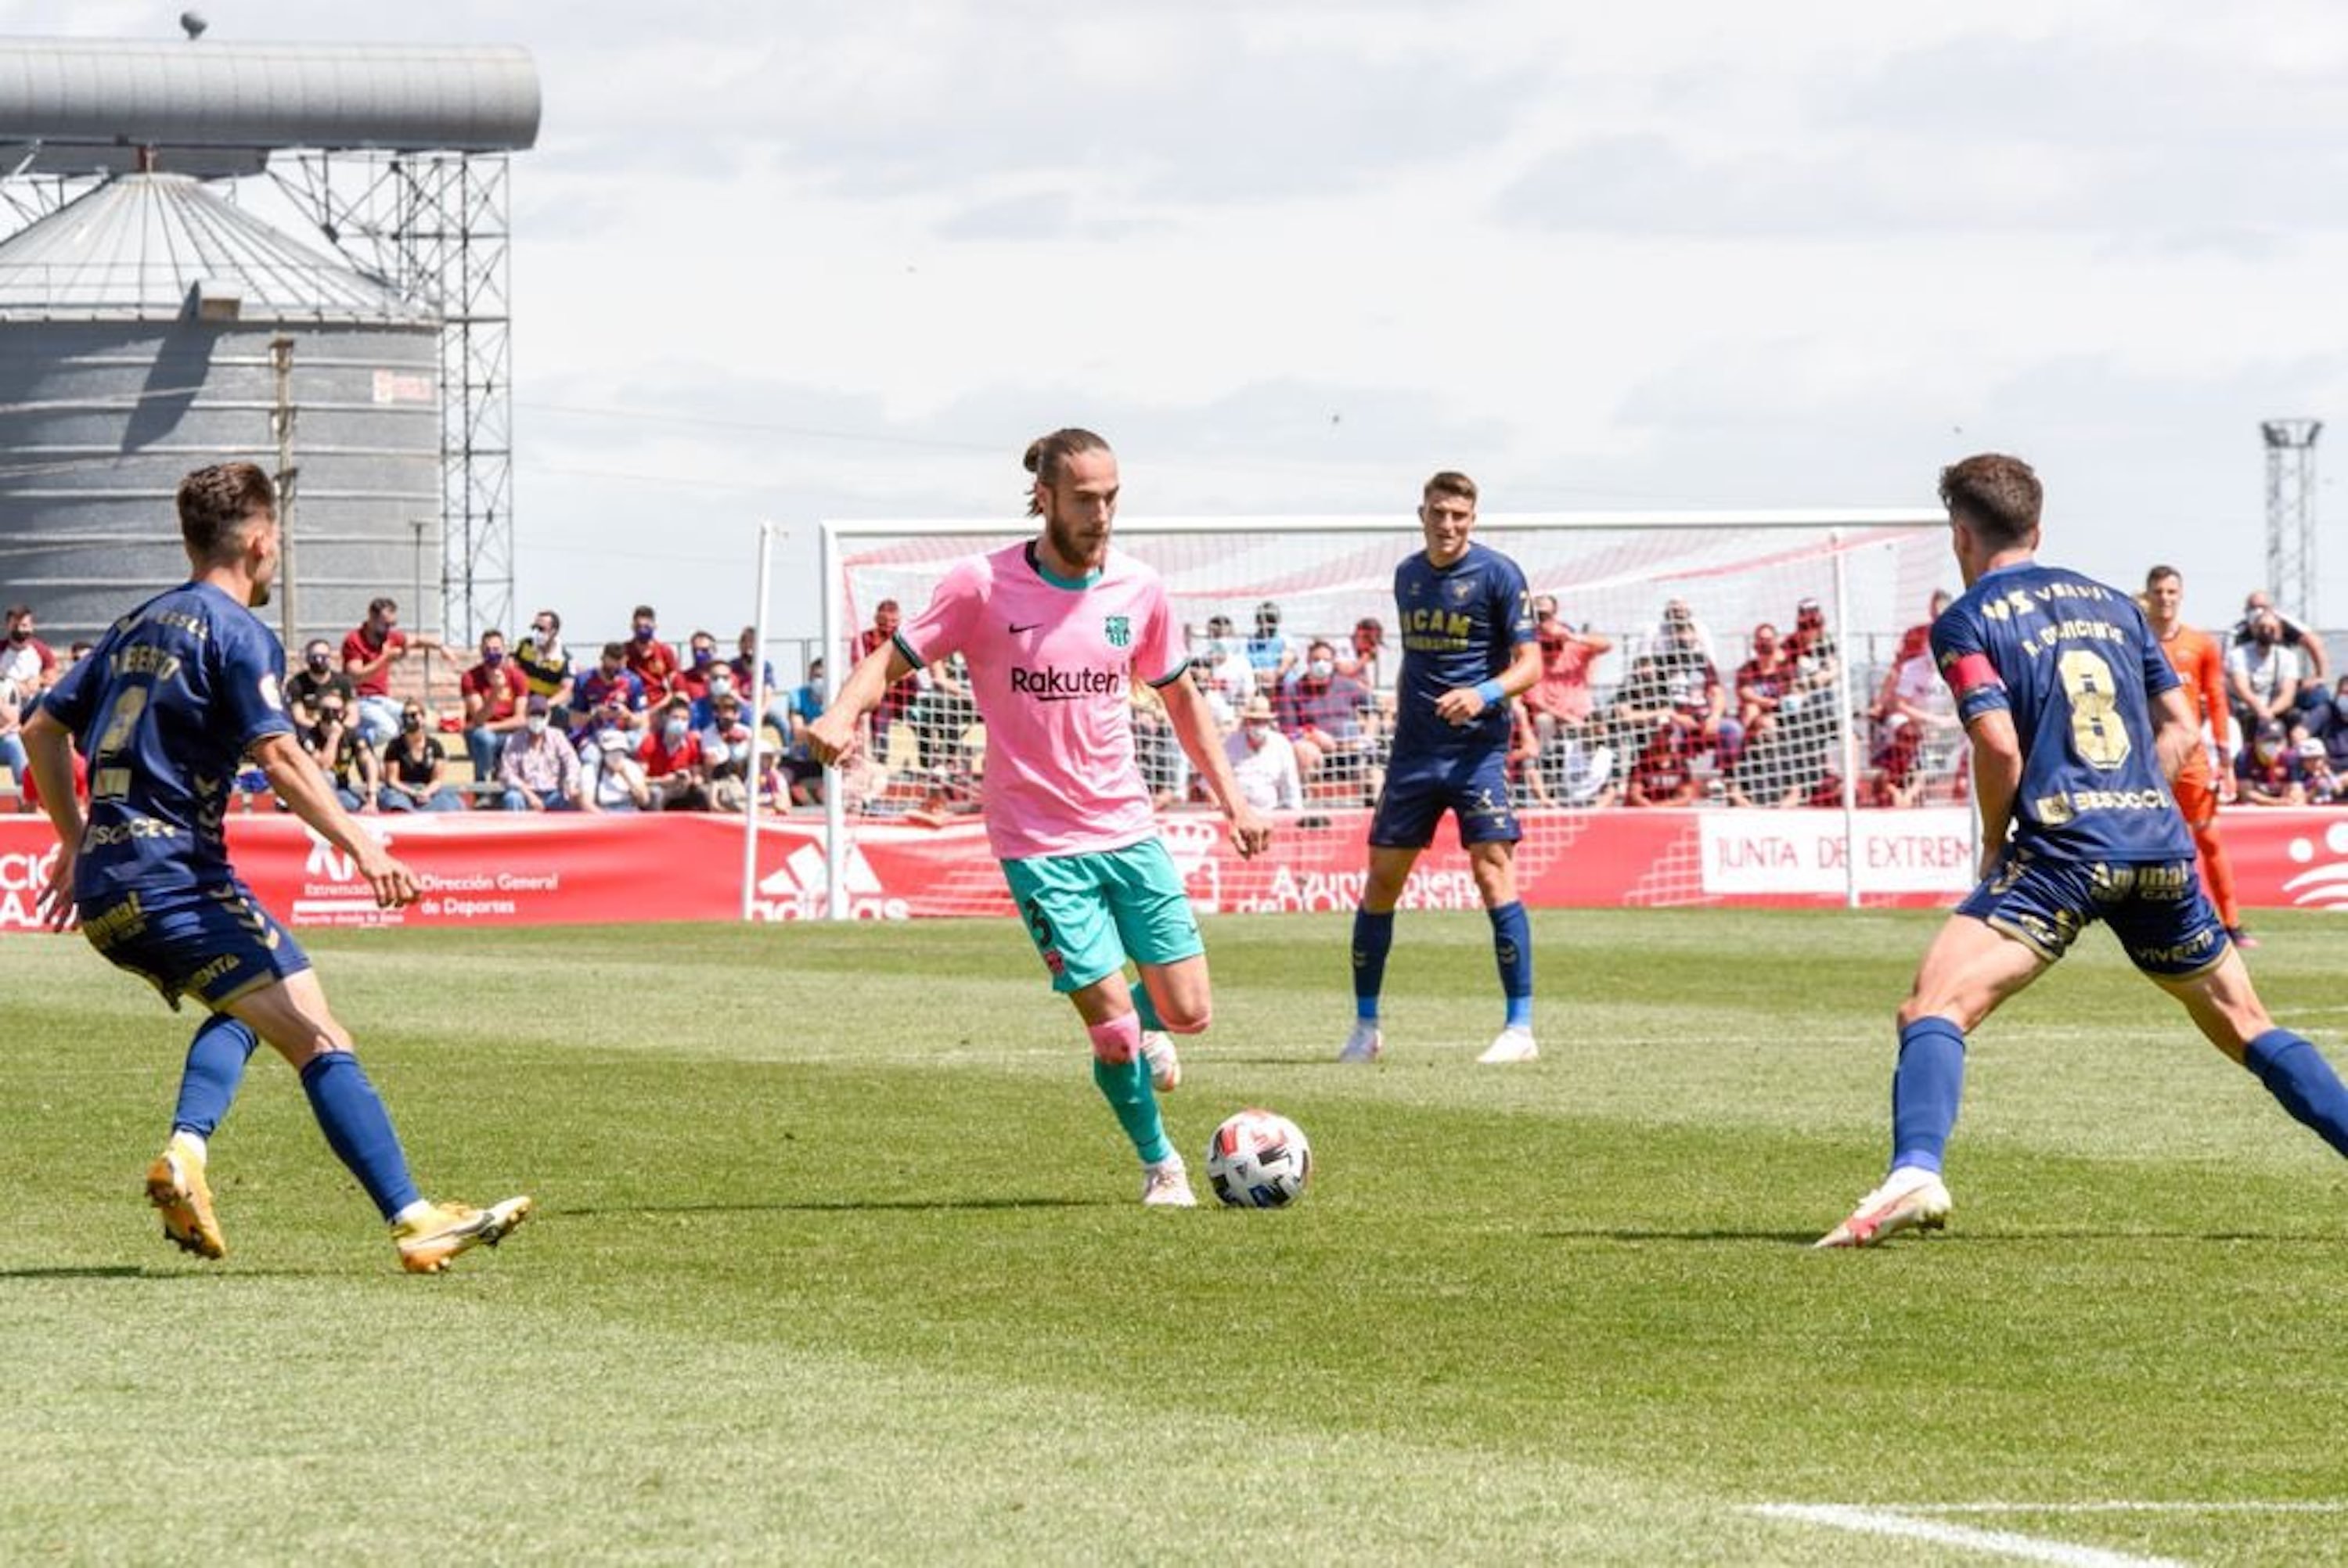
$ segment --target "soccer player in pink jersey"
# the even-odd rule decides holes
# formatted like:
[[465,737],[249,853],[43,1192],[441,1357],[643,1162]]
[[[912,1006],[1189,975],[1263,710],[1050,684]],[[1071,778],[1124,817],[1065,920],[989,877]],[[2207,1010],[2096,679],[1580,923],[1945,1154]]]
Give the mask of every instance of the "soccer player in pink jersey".
[[[829,767],[858,749],[861,722],[895,680],[961,651],[989,739],[983,806],[990,844],[1056,989],[1069,996],[1092,1039],[1095,1080],[1143,1161],[1145,1204],[1188,1207],[1195,1203],[1182,1159],[1166,1135],[1155,1096],[1179,1082],[1179,1062],[1167,1032],[1193,1035],[1208,1028],[1212,998],[1203,944],[1180,877],[1164,847],[1134,752],[1129,681],[1138,676],[1157,690],[1180,744],[1229,820],[1234,846],[1247,856],[1265,846],[1270,826],[1239,792],[1203,696],[1185,676],[1189,660],[1158,573],[1109,544],[1120,487],[1116,456],[1098,435],[1070,427],[1032,442],[1024,463],[1035,477],[1027,511],[1044,525],[1035,539],[954,564],[922,612],[863,658],[808,733],[811,753]],[[1144,982],[1138,990],[1125,978],[1129,957]]]

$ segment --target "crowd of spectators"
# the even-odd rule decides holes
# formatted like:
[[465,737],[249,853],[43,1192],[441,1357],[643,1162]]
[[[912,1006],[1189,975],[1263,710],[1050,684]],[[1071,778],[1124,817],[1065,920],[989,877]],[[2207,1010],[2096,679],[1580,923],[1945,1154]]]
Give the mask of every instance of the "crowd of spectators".
[[[754,787],[768,809],[820,804],[825,778],[804,738],[829,697],[824,658],[810,658],[798,687],[779,688],[745,627],[729,659],[706,630],[671,646],[651,605],[635,607],[627,640],[573,653],[556,612],[541,610],[510,649],[501,629],[484,631],[468,655],[402,630],[396,600],[379,596],[339,645],[311,639],[283,686],[303,743],[355,812],[744,810]],[[1554,594],[1531,600],[1543,672],[1516,704],[1508,765],[1522,803],[1533,806],[1839,806],[1846,790],[1869,807],[1963,800],[1968,785],[1966,741],[1929,647],[1929,629],[1949,600],[1940,592],[1890,653],[1850,671],[1817,600],[1724,641],[1681,598],[1665,599],[1650,627],[1605,632],[1567,621]],[[1368,803],[1381,787],[1393,729],[1393,663],[1381,620],[1364,616],[1345,633],[1286,632],[1279,603],[1255,604],[1244,637],[1233,615],[1215,613],[1188,634],[1190,667],[1247,798],[1264,810]],[[2334,671],[2322,638],[2253,592],[2222,643],[2236,752],[2220,762],[2246,805],[2348,804],[2348,677]],[[946,815],[974,809],[984,770],[985,730],[958,657],[913,671],[891,686],[873,716],[872,745],[844,780],[851,806]],[[0,647],[0,766],[25,785],[23,712],[88,645],[61,654],[41,640],[31,607],[11,607]],[[1198,788],[1155,692],[1137,683],[1131,717],[1143,775],[1163,805],[1198,799]],[[413,654],[448,652],[461,665],[455,704],[436,705],[397,677]],[[859,655],[888,643],[901,623],[898,603],[883,600],[852,645]],[[765,726],[759,779],[749,778],[752,727]]]

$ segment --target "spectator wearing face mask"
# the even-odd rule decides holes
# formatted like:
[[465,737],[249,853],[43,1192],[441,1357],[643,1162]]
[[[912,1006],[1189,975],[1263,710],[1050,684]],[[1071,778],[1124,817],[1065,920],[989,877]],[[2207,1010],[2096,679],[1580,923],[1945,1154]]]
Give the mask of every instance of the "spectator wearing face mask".
[[1281,632],[1282,614],[1279,605],[1268,600],[1259,604],[1254,610],[1254,634],[1246,640],[1243,649],[1260,687],[1272,688],[1292,674],[1298,662],[1297,651]]
[[596,809],[585,794],[580,760],[567,734],[553,721],[551,706],[544,697],[531,695],[525,698],[523,727],[506,737],[497,767],[497,781],[501,787],[499,806],[510,813]]
[[2237,757],[2238,798],[2242,804],[2264,806],[2301,805],[2306,803],[2305,775],[2301,758],[2285,725],[2279,720],[2270,719],[2259,723],[2247,748]]
[[12,681],[27,700],[44,691],[56,681],[60,666],[55,651],[36,635],[36,619],[31,607],[20,604],[6,610],[5,641],[0,641],[0,678]]
[[2312,709],[2320,705],[2322,694],[2333,680],[2326,645],[2319,634],[2273,606],[2271,596],[2263,589],[2251,591],[2246,598],[2244,617],[2233,628],[2232,642],[2237,646],[2255,641],[2255,627],[2260,615],[2272,615],[2277,622],[2279,642],[2298,653],[2304,661],[2308,682],[2302,691],[2302,704]]
[[[737,637],[737,651],[726,663],[734,691],[742,698],[745,713],[753,712],[763,702],[765,722],[787,741],[791,733],[789,716],[792,706],[791,693],[778,685],[772,662],[759,656],[757,628],[746,625]],[[819,658],[812,665],[819,666]]]
[[1203,673],[1203,689],[1208,692],[1220,725],[1227,730],[1236,723],[1249,699],[1260,689],[1254,668],[1248,656],[1244,641],[1238,636],[1230,616],[1218,613],[1208,619],[1203,641],[1194,651],[1194,667]]
[[2312,805],[2333,805],[2348,804],[2348,777],[2336,771],[2322,740],[2311,735],[2301,740],[2297,747],[2307,804]]
[[713,810],[736,813],[746,807],[751,734],[737,697],[729,690],[714,693],[707,701],[707,723],[694,725],[702,752]]
[[325,639],[312,639],[304,647],[301,667],[287,677],[283,692],[297,723],[315,723],[322,699],[330,693],[341,700],[346,710],[355,712],[359,704],[352,679],[335,666],[333,648]]
[[386,812],[448,812],[464,809],[463,796],[446,781],[446,752],[440,741],[427,730],[426,711],[413,701],[403,705],[400,732],[383,750],[380,785],[376,796],[378,807]]
[[1385,775],[1377,762],[1375,737],[1369,725],[1375,703],[1366,686],[1336,671],[1334,645],[1318,639],[1308,646],[1307,656],[1280,689],[1281,724],[1295,747],[1300,774],[1310,784],[1326,780],[1360,783],[1365,799],[1375,799]]
[[564,707],[573,702],[575,677],[572,657],[561,640],[561,615],[551,610],[542,610],[533,616],[530,630],[513,650],[513,659],[526,679],[530,692],[545,697],[552,707]]
[[479,662],[464,671],[460,679],[465,741],[476,781],[488,782],[496,776],[504,741],[524,726],[524,702],[530,694],[526,678],[509,658],[503,631],[493,629],[484,632],[479,641]]
[[707,730],[712,724],[718,698],[731,698],[739,708],[747,700],[736,683],[730,665],[721,662],[707,671],[704,679],[702,694],[692,700],[690,723],[697,732]]
[[588,797],[602,812],[630,812],[652,809],[654,804],[643,764],[637,756],[638,740],[626,724],[624,712],[613,706],[599,710],[589,724],[586,742],[579,749]]
[[714,635],[707,631],[696,630],[689,638],[684,661],[671,682],[671,692],[681,693],[697,704],[707,697],[711,676],[726,668],[718,659]]
[[1575,630],[1560,617],[1555,598],[1543,593],[1533,600],[1536,638],[1541,651],[1542,671],[1540,681],[1523,697],[1545,754],[1551,750],[1561,732],[1580,730],[1588,724],[1595,707],[1591,678],[1592,665],[1614,646],[1611,637]]
[[1258,811],[1297,810],[1303,805],[1302,782],[1293,745],[1278,729],[1271,702],[1260,693],[1249,699],[1240,715],[1240,725],[1224,739],[1224,749],[1242,797]]
[[29,774],[28,759],[22,738],[22,721],[31,702],[13,679],[0,677],[0,765],[7,768],[21,795]]
[[2312,680],[2307,653],[2285,638],[2282,618],[2271,609],[2255,609],[2246,619],[2247,638],[2239,638],[2226,656],[2225,666],[2230,703],[2245,734],[2255,736],[2260,725],[2270,720],[2289,723],[2299,712],[2302,689]]
[[701,745],[690,724],[691,703],[679,695],[663,705],[636,753],[657,807],[667,810],[705,810],[709,807],[706,766]]
[[615,705],[630,716],[627,725],[633,731],[646,704],[643,682],[625,664],[626,645],[612,641],[603,645],[598,664],[574,682],[574,704],[592,713]]
[[658,706],[671,694],[680,665],[676,651],[657,638],[657,614],[651,606],[640,604],[632,612],[632,637],[624,646],[624,666],[636,676],[642,686],[646,705]]
[[322,697],[316,711],[316,723],[303,732],[303,743],[321,770],[333,783],[335,795],[345,810],[365,814],[376,812],[380,782],[378,763],[375,753],[354,724],[345,698],[332,694]]

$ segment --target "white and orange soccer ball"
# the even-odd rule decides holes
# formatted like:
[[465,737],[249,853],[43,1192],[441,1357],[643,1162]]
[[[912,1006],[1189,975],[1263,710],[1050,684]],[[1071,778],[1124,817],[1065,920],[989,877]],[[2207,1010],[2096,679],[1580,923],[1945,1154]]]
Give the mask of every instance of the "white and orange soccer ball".
[[1208,1154],[1206,1172],[1217,1197],[1226,1205],[1257,1208],[1279,1208],[1293,1203],[1309,1182],[1313,1164],[1311,1147],[1302,1130],[1286,1117],[1266,1110],[1251,1108],[1234,1113],[1214,1132]]

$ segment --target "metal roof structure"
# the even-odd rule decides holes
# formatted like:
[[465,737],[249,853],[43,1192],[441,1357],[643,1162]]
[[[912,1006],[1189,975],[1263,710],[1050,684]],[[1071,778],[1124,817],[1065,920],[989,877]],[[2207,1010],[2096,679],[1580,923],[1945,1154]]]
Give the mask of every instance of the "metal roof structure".
[[173,149],[166,165],[196,172],[256,172],[271,150],[295,148],[348,150],[504,152],[534,145],[541,112],[539,85],[531,56],[520,46],[263,45],[0,38],[0,169],[13,174],[79,175],[123,170],[140,146]]
[[156,321],[193,313],[201,320],[309,323],[418,323],[437,320],[427,308],[263,222],[190,175],[133,172],[107,181],[0,243],[0,321],[70,320]]

